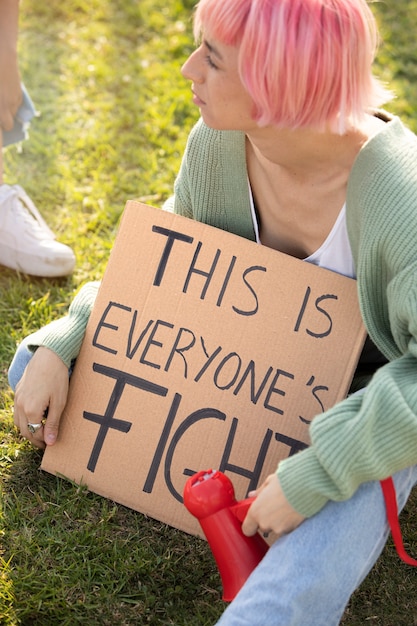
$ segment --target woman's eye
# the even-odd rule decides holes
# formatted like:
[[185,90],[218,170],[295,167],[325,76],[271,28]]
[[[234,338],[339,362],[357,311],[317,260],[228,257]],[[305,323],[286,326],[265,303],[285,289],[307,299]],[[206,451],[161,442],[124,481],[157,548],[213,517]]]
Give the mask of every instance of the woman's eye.
[[208,67],[210,67],[217,70],[218,68],[218,66],[214,63],[209,55],[205,56],[205,58],[206,63],[210,66]]

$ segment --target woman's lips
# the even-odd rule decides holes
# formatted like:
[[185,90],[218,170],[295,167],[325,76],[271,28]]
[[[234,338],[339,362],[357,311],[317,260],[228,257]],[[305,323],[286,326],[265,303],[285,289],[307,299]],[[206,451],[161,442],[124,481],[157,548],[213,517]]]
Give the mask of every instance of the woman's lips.
[[193,103],[198,106],[202,106],[206,104],[194,91],[192,91],[193,95]]

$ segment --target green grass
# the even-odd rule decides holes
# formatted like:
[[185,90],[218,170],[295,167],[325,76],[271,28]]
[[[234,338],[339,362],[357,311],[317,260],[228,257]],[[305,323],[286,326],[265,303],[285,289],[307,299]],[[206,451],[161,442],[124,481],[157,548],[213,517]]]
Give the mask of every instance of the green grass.
[[[186,82],[178,70],[193,46],[190,19],[192,0],[140,0],[50,0],[46,3],[27,0],[21,6],[20,54],[22,75],[41,114],[32,124],[30,141],[5,152],[6,180],[23,184],[61,239],[73,247],[77,256],[77,271],[67,279],[49,281],[24,277],[0,267],[0,368],[1,497],[0,508],[0,624],[5,626],[108,625],[118,626],[136,624],[200,626],[213,624],[223,609],[220,580],[207,544],[39,470],[41,453],[19,438],[11,418],[13,398],[6,381],[6,372],[17,342],[26,334],[64,313],[79,285],[102,276],[125,202],[134,197],[159,207],[170,193],[188,133],[197,117]],[[417,2],[413,0],[389,0],[374,5],[384,40],[378,59],[378,74],[393,85],[399,97],[388,107],[417,131],[417,65],[415,59],[415,33],[417,29]],[[389,544],[377,566],[353,597],[343,620],[343,626],[410,626],[417,625],[416,572],[401,563]],[[415,496],[400,519],[409,552],[417,555],[417,521]]]

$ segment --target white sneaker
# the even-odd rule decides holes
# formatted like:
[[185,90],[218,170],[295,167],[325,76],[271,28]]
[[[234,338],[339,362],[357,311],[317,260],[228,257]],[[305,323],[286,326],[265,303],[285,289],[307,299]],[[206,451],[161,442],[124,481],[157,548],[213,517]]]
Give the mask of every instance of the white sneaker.
[[22,188],[17,185],[11,186],[4,184],[0,186],[0,263],[10,268],[30,275],[44,277],[55,277],[66,276],[72,273],[75,265],[75,256],[70,247],[56,241],[54,235],[45,222],[34,204]]

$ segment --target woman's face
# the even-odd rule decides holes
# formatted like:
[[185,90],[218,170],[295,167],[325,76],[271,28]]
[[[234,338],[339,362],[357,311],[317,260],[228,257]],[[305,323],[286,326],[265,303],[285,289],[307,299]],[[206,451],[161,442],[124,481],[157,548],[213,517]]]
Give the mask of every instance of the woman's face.
[[201,115],[204,121],[209,127],[219,130],[241,130],[246,131],[257,126],[251,115],[253,108],[252,100],[241,82],[238,71],[238,47],[228,46],[210,38],[207,32],[201,45],[194,51],[182,67],[182,73],[184,77],[192,81],[193,102],[200,108]]

